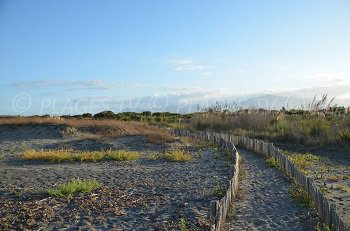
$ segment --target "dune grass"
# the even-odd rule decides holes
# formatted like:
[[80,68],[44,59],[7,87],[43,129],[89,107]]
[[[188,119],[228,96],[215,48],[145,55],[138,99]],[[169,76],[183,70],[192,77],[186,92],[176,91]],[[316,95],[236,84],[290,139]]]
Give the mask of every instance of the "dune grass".
[[24,151],[23,156],[23,160],[41,160],[53,162],[73,161],[88,162],[95,162],[106,159],[117,160],[117,161],[134,160],[140,158],[140,154],[138,152],[125,150],[113,150],[102,151],[104,150],[98,151],[79,151],[70,149],[50,150],[34,150],[33,149]]
[[79,193],[81,192],[88,193],[92,191],[101,187],[101,185],[98,181],[94,180],[86,180],[78,178],[74,178],[69,181],[70,182],[60,184],[51,189],[47,189],[46,191],[49,195],[57,197],[69,197],[73,195],[75,193]]
[[135,151],[123,150],[117,150],[113,151],[108,151],[107,154],[108,158],[113,159],[111,160],[123,161],[136,160],[140,158],[140,153]]
[[47,161],[56,162],[68,161],[72,160],[71,152],[72,150],[65,149],[57,150],[43,150],[37,151],[39,150],[30,149],[32,150],[28,150],[24,151],[23,155],[23,159],[26,160],[43,160]]
[[283,152],[288,158],[291,161],[298,166],[298,167],[304,174],[308,174],[311,172],[307,169],[316,163],[318,161],[320,161],[320,157],[317,156],[310,153],[296,153],[287,151],[283,151]]
[[167,160],[175,162],[182,162],[191,161],[192,159],[192,155],[184,150],[178,149],[174,149],[176,150],[168,151],[168,152],[164,154],[164,158]]

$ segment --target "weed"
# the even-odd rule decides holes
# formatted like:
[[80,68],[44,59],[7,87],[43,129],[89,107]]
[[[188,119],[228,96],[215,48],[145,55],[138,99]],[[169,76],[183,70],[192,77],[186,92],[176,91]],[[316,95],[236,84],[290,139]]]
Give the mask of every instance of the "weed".
[[315,206],[314,205],[311,198],[308,194],[308,192],[304,190],[303,186],[294,181],[293,182],[288,191],[288,192],[296,203],[300,204],[305,205],[311,208]]
[[120,161],[124,161],[135,160],[140,158],[140,153],[135,151],[123,150],[119,150],[113,151],[109,150],[107,154],[110,159]]
[[4,154],[1,153],[0,156],[0,160],[3,160],[5,158]]
[[95,180],[85,180],[78,178],[74,178],[67,183],[63,183],[58,185],[52,189],[47,189],[46,192],[52,196],[59,197],[71,196],[75,193],[84,192],[84,193],[88,193],[92,191],[101,187],[101,184]]
[[170,151],[164,154],[164,158],[170,161],[179,162],[184,162],[192,160],[192,155],[184,150],[179,149],[175,149],[175,150]]
[[216,184],[214,188],[212,189],[210,194],[217,197],[221,198],[221,197],[225,196],[225,195],[227,191],[226,185],[220,181],[218,180],[216,180]]
[[265,161],[268,166],[278,168],[279,166],[278,161],[274,158],[272,157],[265,160]]

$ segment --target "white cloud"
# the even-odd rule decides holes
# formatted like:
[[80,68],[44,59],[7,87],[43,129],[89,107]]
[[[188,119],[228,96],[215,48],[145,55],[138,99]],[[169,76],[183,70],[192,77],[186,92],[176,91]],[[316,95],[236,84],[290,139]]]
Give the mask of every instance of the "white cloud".
[[178,59],[174,60],[170,60],[166,62],[172,65],[174,70],[180,72],[193,72],[199,75],[208,76],[210,76],[214,74],[211,72],[207,70],[209,69],[207,66],[201,65],[194,61],[195,60],[187,59]]

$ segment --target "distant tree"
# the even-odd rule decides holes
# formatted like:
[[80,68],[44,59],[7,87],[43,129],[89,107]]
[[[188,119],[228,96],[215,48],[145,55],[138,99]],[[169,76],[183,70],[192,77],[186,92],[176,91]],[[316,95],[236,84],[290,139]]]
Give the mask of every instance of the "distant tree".
[[91,118],[94,116],[90,113],[84,113],[83,115],[82,113],[82,118]]
[[103,111],[98,113],[93,116],[94,119],[116,119],[116,114],[114,112],[106,110],[107,111]]
[[143,117],[144,116],[151,116],[152,114],[152,112],[150,111],[145,111],[141,113]]

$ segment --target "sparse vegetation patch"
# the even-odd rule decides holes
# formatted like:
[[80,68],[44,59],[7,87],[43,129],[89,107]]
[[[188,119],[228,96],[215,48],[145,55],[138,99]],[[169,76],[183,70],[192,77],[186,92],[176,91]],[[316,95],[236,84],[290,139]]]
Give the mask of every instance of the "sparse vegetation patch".
[[164,158],[170,161],[179,162],[184,162],[192,160],[192,155],[188,152],[184,150],[178,149],[174,149],[176,150],[168,151],[168,152],[164,154]]
[[71,196],[75,193],[79,193],[81,192],[88,193],[92,191],[101,187],[101,185],[98,181],[94,180],[85,180],[78,178],[74,178],[67,183],[63,183],[58,185],[52,189],[48,189],[45,191],[52,196],[59,197]]

